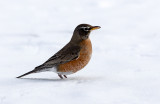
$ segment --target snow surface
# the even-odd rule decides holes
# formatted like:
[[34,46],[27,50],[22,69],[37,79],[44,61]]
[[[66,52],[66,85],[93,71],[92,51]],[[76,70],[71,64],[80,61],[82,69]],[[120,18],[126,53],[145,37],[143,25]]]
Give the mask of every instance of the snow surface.
[[[160,5],[160,0],[82,0],[78,1],[74,0],[0,0],[0,61],[1,65],[0,70],[0,104],[160,104]],[[68,79],[60,80],[56,74],[51,72],[47,72],[29,75],[24,78],[26,79],[16,79],[15,77],[33,69],[37,65],[41,64],[66,44],[70,40],[73,31],[76,26],[82,23],[88,23],[92,25],[98,25],[103,27],[99,30],[92,32],[90,37],[93,44],[93,54],[90,63],[82,70],[74,74],[70,75]]]

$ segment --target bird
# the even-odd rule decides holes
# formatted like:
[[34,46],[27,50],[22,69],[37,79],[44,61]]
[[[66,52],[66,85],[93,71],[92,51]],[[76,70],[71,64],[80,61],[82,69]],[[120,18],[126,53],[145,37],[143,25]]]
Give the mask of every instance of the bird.
[[72,36],[70,41],[60,50],[51,57],[46,61],[42,64],[36,67],[32,70],[24,74],[17,77],[15,78],[20,78],[33,73],[45,72],[48,71],[55,72],[60,78],[61,79],[67,78],[67,74],[68,75],[75,73],[83,68],[87,65],[91,58],[92,52],[92,44],[90,38],[89,38],[91,31],[101,28],[100,26],[93,26],[89,24],[79,24],[75,29]]

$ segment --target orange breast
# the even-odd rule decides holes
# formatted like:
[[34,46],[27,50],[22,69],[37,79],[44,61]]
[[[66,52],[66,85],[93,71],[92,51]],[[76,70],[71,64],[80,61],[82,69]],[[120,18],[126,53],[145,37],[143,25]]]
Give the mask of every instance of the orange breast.
[[73,72],[74,73],[85,67],[88,63],[91,57],[92,53],[92,45],[90,39],[89,39],[82,41],[80,44],[82,48],[81,47],[80,53],[80,57],[79,55],[78,59],[68,62],[64,64],[59,65],[58,68],[58,72]]

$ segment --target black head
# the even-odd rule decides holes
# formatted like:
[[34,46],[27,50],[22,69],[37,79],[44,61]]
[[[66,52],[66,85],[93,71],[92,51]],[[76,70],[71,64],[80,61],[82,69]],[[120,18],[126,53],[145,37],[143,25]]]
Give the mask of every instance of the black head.
[[91,31],[94,30],[98,29],[101,27],[99,26],[92,26],[88,24],[81,24],[79,25],[75,28],[74,33],[72,39],[73,40],[78,40],[76,41],[80,40],[83,40],[88,39]]

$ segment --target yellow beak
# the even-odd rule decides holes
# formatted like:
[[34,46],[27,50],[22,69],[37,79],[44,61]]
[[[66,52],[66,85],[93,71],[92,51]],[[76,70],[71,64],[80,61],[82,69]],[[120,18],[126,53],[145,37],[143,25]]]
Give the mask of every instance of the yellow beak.
[[93,26],[92,28],[91,26],[91,31],[94,30],[101,28],[100,26]]

